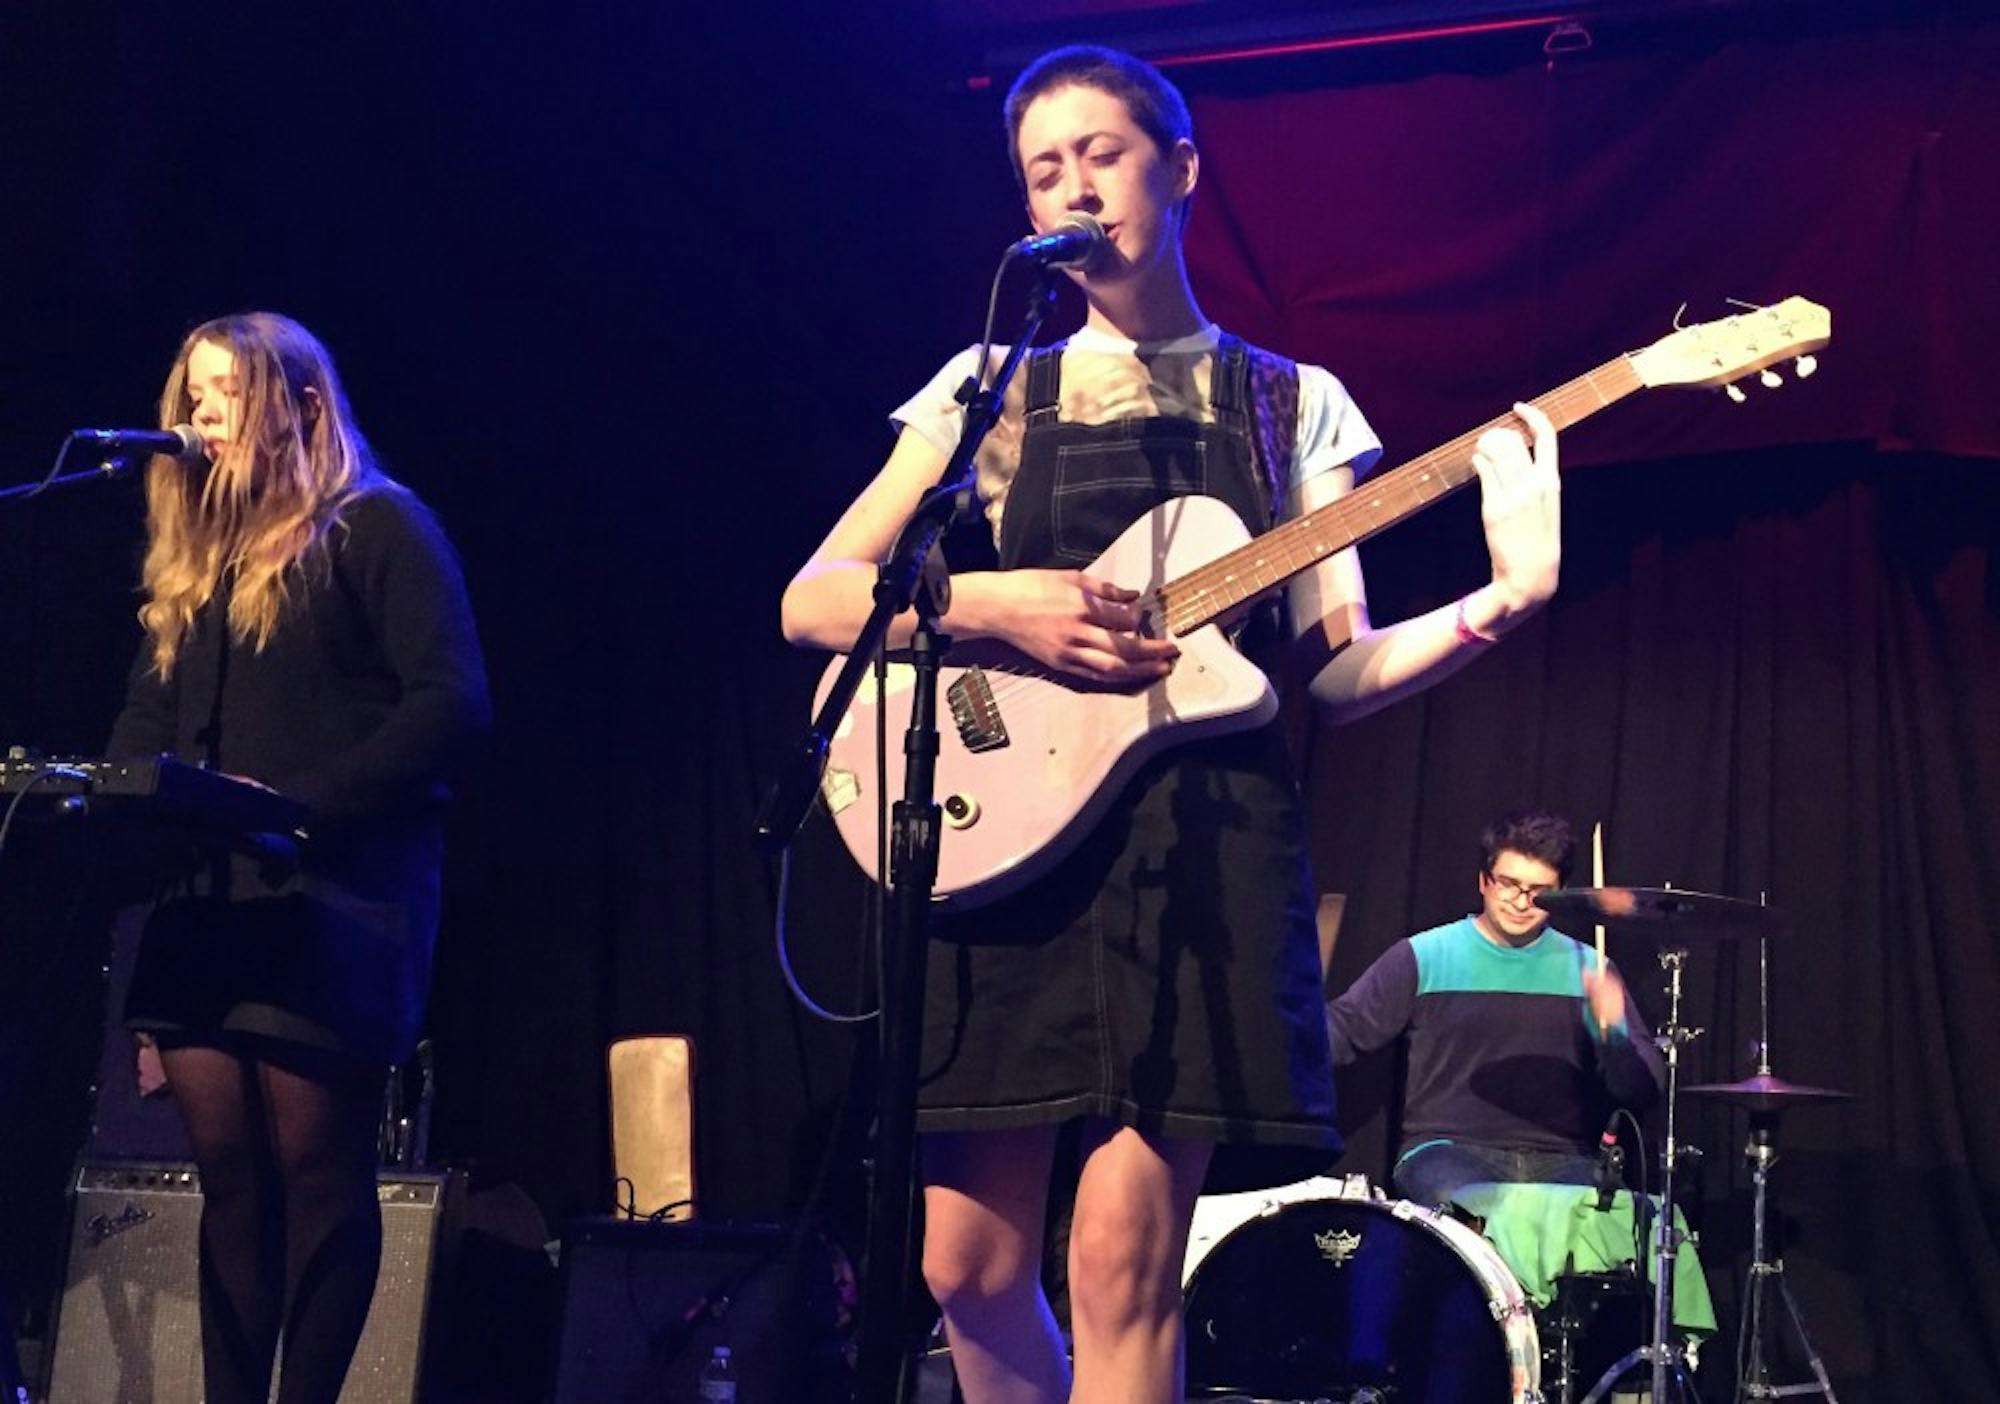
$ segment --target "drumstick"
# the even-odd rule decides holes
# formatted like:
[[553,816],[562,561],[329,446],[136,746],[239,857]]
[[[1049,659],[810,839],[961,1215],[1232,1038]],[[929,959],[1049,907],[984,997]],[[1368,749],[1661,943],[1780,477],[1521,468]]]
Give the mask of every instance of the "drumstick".
[[[1605,881],[1604,868],[1602,822],[1598,821],[1594,826],[1592,844],[1592,861],[1593,865],[1592,886],[1602,890]],[[1605,970],[1606,956],[1606,928],[1601,922],[1595,925],[1595,945],[1599,974]]]

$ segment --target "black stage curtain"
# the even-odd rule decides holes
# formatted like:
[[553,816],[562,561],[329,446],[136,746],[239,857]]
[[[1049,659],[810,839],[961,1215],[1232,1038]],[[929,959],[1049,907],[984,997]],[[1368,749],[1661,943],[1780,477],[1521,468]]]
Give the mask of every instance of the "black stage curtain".
[[[553,1219],[610,1206],[603,1046],[619,1034],[684,1030],[697,1038],[699,1190],[710,1217],[789,1217],[816,1205],[851,1232],[865,1097],[846,1094],[866,1038],[810,1020],[788,997],[771,951],[777,873],[745,841],[752,813],[822,666],[776,640],[780,588],[888,445],[880,416],[976,332],[992,260],[1019,219],[989,92],[949,95],[908,16],[872,7],[832,32],[744,7],[693,18],[589,6],[514,20],[458,4],[310,25],[273,11],[198,30],[167,6],[69,5],[32,22],[1,100],[37,140],[8,143],[6,187],[20,193],[14,335],[0,343],[0,477],[31,478],[74,424],[142,422],[181,329],[225,309],[275,305],[326,336],[389,466],[437,506],[465,558],[501,712],[492,756],[462,787],[431,1024],[440,1050],[439,1150],[483,1180],[521,1182]],[[1300,727],[1322,885],[1352,898],[1333,977],[1340,986],[1391,940],[1471,902],[1472,836],[1494,808],[1538,801],[1605,825],[1612,876],[1769,898],[1790,920],[1771,946],[1778,1070],[1860,1098],[1788,1121],[1777,1178],[1795,1283],[1844,1393],[1882,1399],[2000,1395],[1995,1115],[1982,1091],[1993,1048],[1996,731],[1996,500],[1979,435],[1992,360],[1949,314],[1849,350],[1899,381],[1843,419],[1805,382],[1734,437],[1637,437],[1632,464],[1586,440],[1569,487],[1565,590],[1543,620],[1433,695],[1336,734]],[[1184,72],[1215,142],[1191,240],[1213,315],[1348,375],[1400,457],[1647,336],[1636,296],[1603,317],[1538,315],[1533,374],[1489,333],[1465,338],[1420,273],[1332,290],[1272,269],[1317,267],[1310,246],[1277,251],[1285,190],[1263,197],[1230,146],[1270,143],[1260,92],[1307,145],[1320,89],[1366,94],[1370,69],[1329,64]],[[0,1121],[8,1136],[0,1269],[31,1316],[45,1300],[97,1007],[96,930],[71,914],[89,857],[46,833],[0,859]],[[131,649],[137,494],[114,486],[0,512],[0,741],[89,754],[102,745]],[[1858,110],[1838,133],[1918,134],[1912,186],[1910,244],[1929,290],[1988,286],[1962,211],[1994,118],[1958,61],[1991,45],[1990,29],[1923,23],[1877,35],[1891,117]],[[820,821],[801,839],[790,912],[800,977],[827,1003],[865,1008],[865,889]],[[1467,497],[1365,548],[1377,615],[1391,621],[1479,583],[1478,524]],[[1368,103],[1406,91],[1404,172],[1458,149],[1464,124],[1427,125],[1426,65],[1476,93],[1546,70],[1526,38],[1518,49],[1403,50]],[[1739,943],[1689,957],[1690,1077],[1740,1077],[1754,1023],[1754,952]],[[1746,1236],[1740,1117],[1703,1108],[1689,1128],[1705,1152],[1705,1258],[1724,1289]],[[1670,76],[1700,59],[1696,108],[1730,86],[1724,40],[1640,32],[1608,57]],[[1616,241],[1636,174],[1578,161],[1564,216]],[[1345,1085],[1355,1169],[1383,1168],[1385,1068]],[[1818,292],[1763,255],[1739,290],[1718,255],[1647,308],[1692,292]],[[1633,139],[1643,167],[1729,143]],[[1651,1018],[1661,1013],[1650,955],[1618,947]],[[1472,252],[1515,295],[1514,245]],[[1342,342],[1359,325],[1406,327],[1400,348]],[[1827,353],[1835,409],[1867,384]],[[1689,229],[1733,227],[1690,193]],[[1491,192],[1462,187],[1471,220]]]

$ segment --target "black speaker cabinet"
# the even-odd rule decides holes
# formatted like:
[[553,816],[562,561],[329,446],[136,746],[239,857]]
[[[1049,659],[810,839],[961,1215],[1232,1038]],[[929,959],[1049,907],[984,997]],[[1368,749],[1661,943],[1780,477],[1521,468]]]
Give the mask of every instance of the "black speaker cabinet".
[[841,1290],[832,1253],[816,1238],[800,1243],[778,1226],[672,1223],[593,1218],[572,1222],[565,1233],[561,1258],[562,1300],[553,1401],[563,1404],[698,1404],[697,1376],[717,1345],[730,1346],[742,1399],[807,1404],[846,1398],[845,1368],[836,1328]]
[[[199,1178],[191,1165],[169,1162],[86,1162],[77,1175],[66,1271],[56,1316],[49,1404],[201,1404],[202,1374],[197,1289],[197,1235],[201,1204]],[[452,1179],[444,1174],[385,1173],[378,1184],[383,1220],[383,1252],[376,1292],[339,1404],[413,1404],[417,1400],[442,1220]]]

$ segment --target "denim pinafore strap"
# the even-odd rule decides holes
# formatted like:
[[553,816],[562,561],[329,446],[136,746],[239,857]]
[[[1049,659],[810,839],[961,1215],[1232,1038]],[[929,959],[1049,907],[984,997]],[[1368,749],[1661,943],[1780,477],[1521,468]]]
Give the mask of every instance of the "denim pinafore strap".
[[1022,458],[1008,492],[999,545],[1002,569],[1028,567],[1075,568],[1092,562],[1138,515],[1171,498],[1197,493],[1226,501],[1255,535],[1269,530],[1281,511],[1290,476],[1298,403],[1297,366],[1225,334],[1216,348],[1210,393],[1213,423],[1163,417],[1133,418],[1098,425],[1064,422],[1059,417],[1064,344],[1036,350],[1028,360]]

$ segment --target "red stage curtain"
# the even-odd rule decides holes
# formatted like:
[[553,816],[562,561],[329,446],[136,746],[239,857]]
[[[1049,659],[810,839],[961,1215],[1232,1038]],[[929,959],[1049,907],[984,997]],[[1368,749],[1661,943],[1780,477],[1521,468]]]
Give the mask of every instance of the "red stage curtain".
[[1815,380],[1774,396],[1751,383],[1746,406],[1651,394],[1576,434],[1571,463],[1703,454],[1765,445],[1842,440],[1980,456],[2000,454],[2000,399],[1984,391],[1994,359],[1983,338],[2000,317],[2000,286],[1991,255],[2000,199],[2000,23],[1963,21],[1895,30],[1668,41],[1608,29],[1582,58],[1489,71],[1428,72],[1391,81],[1194,98],[1204,168],[1190,231],[1192,277],[1210,314],[1245,335],[1342,374],[1399,462],[1609,357],[1665,335],[1682,299],[1697,322],[1727,313],[1726,297],[1762,302],[1800,293],[1832,308],[1835,337]]

